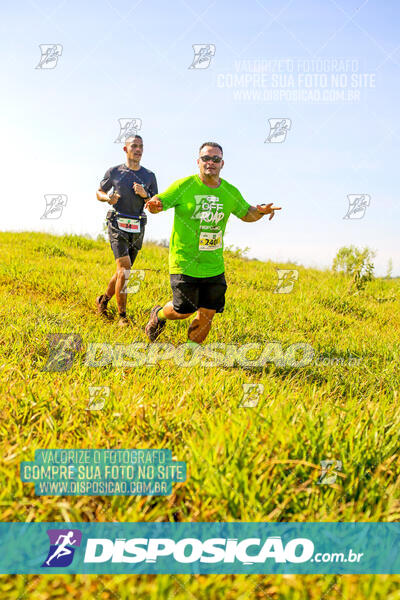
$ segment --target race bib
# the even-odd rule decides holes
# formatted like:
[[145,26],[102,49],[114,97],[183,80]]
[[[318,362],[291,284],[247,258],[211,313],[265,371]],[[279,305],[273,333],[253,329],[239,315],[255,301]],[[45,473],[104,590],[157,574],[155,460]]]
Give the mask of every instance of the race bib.
[[117,220],[118,228],[123,231],[128,232],[139,233],[140,231],[140,220],[136,219],[125,218],[119,217]]
[[215,233],[205,232],[200,232],[199,245],[199,250],[201,251],[214,250],[222,248],[222,232],[220,231]]

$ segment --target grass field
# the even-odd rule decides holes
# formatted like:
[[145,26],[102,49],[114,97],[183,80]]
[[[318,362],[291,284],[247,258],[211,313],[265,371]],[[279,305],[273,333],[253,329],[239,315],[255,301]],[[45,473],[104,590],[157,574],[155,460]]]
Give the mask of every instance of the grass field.
[[[182,367],[164,360],[153,366],[117,368],[109,365],[97,368],[85,366],[85,349],[89,343],[127,344],[147,341],[143,330],[153,305],[170,299],[166,248],[151,244],[145,245],[134,266],[147,271],[138,293],[128,295],[128,314],[134,322],[130,328],[118,329],[115,300],[111,304],[116,319],[105,323],[95,315],[94,298],[103,292],[115,266],[108,243],[74,236],[57,237],[39,233],[1,233],[0,289],[1,372],[1,521],[400,521],[399,380],[399,281],[375,279],[356,295],[348,292],[348,279],[342,274],[245,259],[231,251],[226,253],[227,302],[224,314],[216,316],[208,341],[239,345],[279,341],[284,349],[300,341],[314,347],[316,360],[303,367],[280,367],[271,362],[264,367]],[[14,600],[26,598],[118,599],[141,598],[252,599],[400,599],[400,576],[60,576],[44,577],[7,575],[0,578],[0,597]],[[187,463],[187,482],[175,484],[171,497],[35,497],[33,484],[20,482],[19,462],[33,460],[36,448],[169,448],[176,459]],[[78,333],[84,345],[69,371],[43,372],[48,354],[48,333]],[[290,294],[273,293],[277,282],[276,267],[299,269],[299,278]],[[334,485],[317,485],[322,459],[342,460],[343,469]],[[102,410],[88,411],[89,386],[110,386],[110,396]],[[259,404],[253,408],[240,407],[245,383],[259,383],[265,387]],[[169,323],[160,341],[178,345],[186,341],[187,322]],[[349,357],[361,359],[349,365]],[[344,359],[339,364],[325,359]]]

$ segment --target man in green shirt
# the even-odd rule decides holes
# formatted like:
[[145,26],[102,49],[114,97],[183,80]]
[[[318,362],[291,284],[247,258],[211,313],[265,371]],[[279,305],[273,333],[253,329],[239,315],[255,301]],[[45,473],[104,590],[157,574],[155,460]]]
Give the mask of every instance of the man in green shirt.
[[152,309],[149,322],[144,330],[152,343],[156,340],[166,325],[166,320],[185,319],[198,312],[188,329],[188,343],[195,345],[202,343],[208,335],[214,314],[223,312],[227,287],[224,274],[223,238],[227,222],[231,213],[245,222],[255,222],[268,213],[272,219],[275,210],[281,210],[271,203],[266,205],[250,206],[235,187],[219,177],[220,172],[224,164],[222,146],[213,142],[205,142],[200,148],[198,161],[199,175],[194,175],[175,181],[165,192],[156,195],[146,202],[145,208],[154,214],[175,207],[174,223],[170,242],[169,261],[170,280],[174,299],[163,306],[157,305]]

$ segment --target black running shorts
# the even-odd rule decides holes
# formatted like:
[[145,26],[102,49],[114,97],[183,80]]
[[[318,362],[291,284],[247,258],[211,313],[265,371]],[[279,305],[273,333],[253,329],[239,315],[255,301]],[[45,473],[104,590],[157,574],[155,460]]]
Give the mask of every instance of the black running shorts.
[[175,311],[181,314],[186,314],[195,312],[200,308],[204,308],[214,310],[218,313],[223,313],[225,302],[225,294],[227,287],[224,273],[216,276],[203,278],[189,276],[182,274],[170,274],[170,281],[173,294],[173,307]]
[[116,221],[112,221],[108,220],[108,236],[115,259],[129,255],[132,264],[133,264],[139,251],[142,247],[145,227],[141,222],[141,231],[138,233],[134,233],[122,231],[117,226]]

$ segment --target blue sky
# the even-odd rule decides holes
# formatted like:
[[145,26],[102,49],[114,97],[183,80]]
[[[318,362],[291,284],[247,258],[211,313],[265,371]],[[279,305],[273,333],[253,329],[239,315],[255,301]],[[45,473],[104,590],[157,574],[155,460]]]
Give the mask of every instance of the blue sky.
[[[393,258],[393,275],[400,275],[398,232],[400,209],[396,201],[400,131],[398,125],[400,51],[398,44],[400,4],[394,1],[364,0],[296,0],[284,2],[257,0],[242,2],[177,0],[173,3],[154,1],[47,2],[32,0],[10,4],[3,9],[0,42],[5,59],[0,66],[3,85],[1,103],[3,190],[6,201],[0,228],[4,230],[32,230],[99,234],[107,208],[94,195],[106,168],[125,161],[122,145],[114,143],[119,131],[118,118],[141,118],[145,149],[142,164],[156,172],[160,192],[176,179],[195,173],[198,146],[204,141],[216,140],[224,146],[225,166],[221,175],[238,188],[251,204],[271,201],[284,208],[271,223],[264,219],[255,224],[244,223],[231,216],[224,243],[250,248],[249,256],[274,260],[278,265],[290,259],[308,266],[329,267],[338,248],[345,245],[369,246],[377,251],[377,274],[385,275],[388,258]],[[368,82],[355,101],[342,100],[296,102],[286,96],[276,100],[256,96],[252,81],[247,88],[251,96],[240,98],[241,88],[222,87],[244,65],[262,64],[270,70],[288,58],[297,78],[323,58],[328,81],[333,60],[353,60],[357,69],[348,73],[344,90],[348,93],[353,72]],[[146,239],[169,239],[173,214],[150,215]],[[67,194],[67,204],[59,220],[43,220],[44,194]],[[40,56],[39,44],[62,44],[63,50],[55,69],[36,69]],[[215,44],[215,53],[207,69],[189,69],[193,58],[192,44]],[[370,202],[362,219],[343,219],[348,207],[347,194],[369,194]],[[283,143],[264,143],[269,132],[268,119],[289,118],[292,125]],[[319,77],[313,90],[323,88]]]

